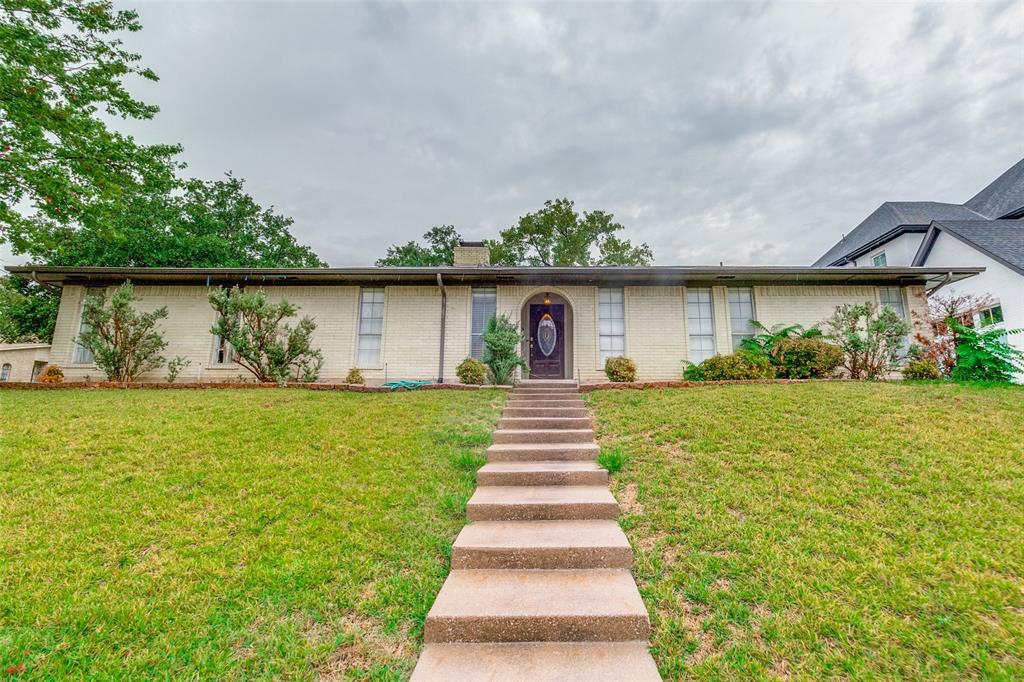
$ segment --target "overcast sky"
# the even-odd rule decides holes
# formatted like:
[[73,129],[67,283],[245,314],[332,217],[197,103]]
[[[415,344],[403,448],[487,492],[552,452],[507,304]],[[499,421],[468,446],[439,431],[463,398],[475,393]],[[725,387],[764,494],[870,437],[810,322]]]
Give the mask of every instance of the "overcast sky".
[[1024,155],[1024,1],[979,4],[845,3],[502,4],[498,3],[145,3],[137,5],[144,28],[127,41],[162,78],[158,84],[135,83],[134,93],[162,108],[156,119],[127,128],[145,142],[181,142],[190,175],[210,179],[229,169],[245,179],[257,200],[295,218],[294,233],[334,266],[370,264],[392,243],[417,238],[433,224],[454,224],[466,238],[489,238],[550,198],[572,197],[580,208],[609,210],[627,227],[625,237],[651,244],[658,264],[809,264],[885,199],[963,202]]

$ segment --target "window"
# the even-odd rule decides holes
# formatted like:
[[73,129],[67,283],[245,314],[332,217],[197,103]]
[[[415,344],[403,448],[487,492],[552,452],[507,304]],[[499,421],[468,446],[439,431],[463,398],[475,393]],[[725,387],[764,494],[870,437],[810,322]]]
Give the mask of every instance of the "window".
[[228,364],[234,362],[236,358],[236,354],[234,349],[230,343],[219,335],[214,334],[213,356],[212,361],[215,364]]
[[730,315],[732,346],[733,351],[738,350],[742,340],[755,336],[755,329],[753,323],[755,317],[754,313],[752,289],[731,287],[728,290],[728,299]]
[[879,290],[881,304],[890,308],[903,320],[907,322],[907,318],[901,289],[898,287],[881,287]]
[[608,357],[623,355],[625,351],[624,346],[624,293],[622,288],[601,288],[598,293],[599,313],[599,339],[600,361],[602,365]]
[[[73,363],[78,364],[91,364],[95,361],[92,352],[88,349],[76,342],[74,352]],[[95,296],[104,297],[104,288],[90,287],[85,289],[82,305],[82,314],[84,317],[85,301],[90,297]],[[80,322],[78,334],[79,336],[91,329],[80,316]]]
[[484,351],[484,343],[482,337],[488,322],[496,313],[496,288],[472,288],[471,300],[471,343],[470,354],[474,359],[482,360]]
[[979,326],[983,327],[1004,322],[1003,312],[1000,305],[997,305],[979,312]]
[[689,337],[689,358],[692,363],[698,364],[704,360],[715,355],[715,344],[712,290],[708,288],[687,288],[688,327]]
[[885,252],[875,255],[872,259],[872,265],[878,267],[887,266],[887,260]]
[[358,332],[357,357],[357,366],[364,367],[372,367],[380,364],[380,358],[382,327],[384,308],[384,288],[363,288],[361,292],[360,312]]
[[12,366],[10,363],[4,363],[0,369],[0,382],[4,382],[8,381],[11,372]]

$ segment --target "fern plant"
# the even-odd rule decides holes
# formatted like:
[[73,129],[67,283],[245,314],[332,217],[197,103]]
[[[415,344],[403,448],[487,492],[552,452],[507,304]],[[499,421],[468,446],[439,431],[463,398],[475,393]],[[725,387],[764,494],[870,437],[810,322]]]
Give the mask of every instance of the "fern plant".
[[775,344],[783,339],[802,338],[819,338],[823,336],[822,332],[816,327],[806,328],[802,325],[796,324],[785,326],[781,325],[775,325],[770,328],[756,320],[751,320],[752,324],[759,332],[751,338],[743,339],[740,345],[740,350],[768,355],[770,355]]

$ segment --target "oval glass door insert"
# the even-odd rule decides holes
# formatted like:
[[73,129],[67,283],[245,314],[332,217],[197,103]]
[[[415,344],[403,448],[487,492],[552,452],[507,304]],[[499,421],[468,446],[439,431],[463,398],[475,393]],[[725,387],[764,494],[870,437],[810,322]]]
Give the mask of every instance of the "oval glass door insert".
[[538,323],[537,334],[538,346],[545,357],[550,357],[555,350],[557,339],[557,333],[556,326],[550,314],[546,312]]

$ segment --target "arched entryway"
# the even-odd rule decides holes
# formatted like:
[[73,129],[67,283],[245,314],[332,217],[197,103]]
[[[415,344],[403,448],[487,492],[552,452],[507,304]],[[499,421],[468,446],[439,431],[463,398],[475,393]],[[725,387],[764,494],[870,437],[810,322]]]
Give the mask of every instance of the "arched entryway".
[[573,313],[571,305],[565,297],[554,291],[540,291],[527,298],[522,307],[521,316],[522,327],[525,332],[523,355],[529,367],[528,374],[529,378],[558,379],[573,378]]

